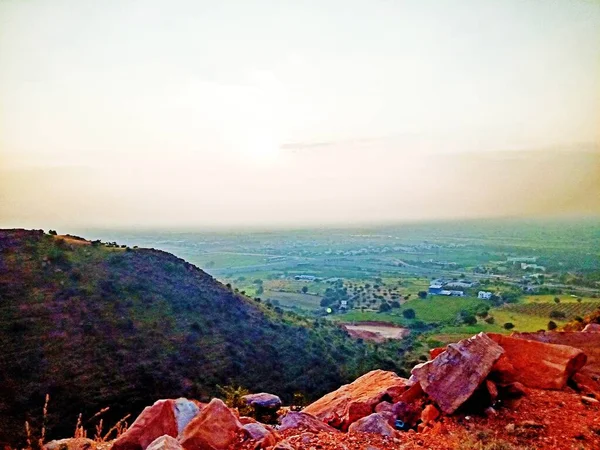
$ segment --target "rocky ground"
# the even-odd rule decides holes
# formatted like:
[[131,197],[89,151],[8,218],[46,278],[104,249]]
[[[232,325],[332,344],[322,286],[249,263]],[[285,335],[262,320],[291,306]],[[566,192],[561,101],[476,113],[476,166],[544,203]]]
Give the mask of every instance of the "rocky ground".
[[[254,417],[240,417],[239,412],[215,398],[208,404],[201,404],[187,399],[161,400],[144,410],[128,430],[113,442],[99,445],[91,440],[67,440],[48,443],[45,450],[164,450],[314,450],[459,449],[463,450],[570,449],[600,449],[600,334],[595,326],[585,332],[516,334],[511,337],[481,334],[432,352],[432,360],[414,367],[410,380],[404,379],[391,372],[375,370],[323,397],[300,411],[283,411],[278,396],[264,393],[245,396],[244,401],[254,412]],[[277,424],[267,425],[255,419],[278,416]]]

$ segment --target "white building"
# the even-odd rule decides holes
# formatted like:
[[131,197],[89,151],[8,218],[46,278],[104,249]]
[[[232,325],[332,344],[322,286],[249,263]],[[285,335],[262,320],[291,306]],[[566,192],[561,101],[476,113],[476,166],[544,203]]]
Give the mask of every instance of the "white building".
[[492,295],[493,295],[492,292],[484,291],[479,291],[478,294],[478,299],[482,299],[487,300],[491,299]]

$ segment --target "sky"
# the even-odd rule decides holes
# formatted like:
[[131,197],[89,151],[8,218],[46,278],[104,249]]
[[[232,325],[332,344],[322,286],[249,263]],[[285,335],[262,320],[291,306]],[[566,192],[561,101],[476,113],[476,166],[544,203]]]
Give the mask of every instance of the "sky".
[[593,0],[344,0],[294,1],[272,0],[173,1],[0,0],[0,225],[39,228],[67,226],[180,227],[336,225],[484,217],[600,214],[600,2]]

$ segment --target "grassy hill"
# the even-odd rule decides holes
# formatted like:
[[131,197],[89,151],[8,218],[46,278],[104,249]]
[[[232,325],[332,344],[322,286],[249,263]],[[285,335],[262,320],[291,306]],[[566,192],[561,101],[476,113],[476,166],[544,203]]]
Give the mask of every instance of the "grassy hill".
[[168,253],[151,249],[128,249],[75,238],[48,235],[40,231],[0,230],[0,405],[0,441],[14,442],[21,439],[24,421],[29,420],[38,426],[45,394],[51,395],[48,423],[50,437],[70,435],[80,412],[87,418],[102,408],[110,405],[105,422],[115,421],[128,412],[134,415],[157,398],[187,396],[202,400],[216,394],[216,385],[241,385],[253,391],[273,392],[290,401],[294,392],[302,392],[309,398],[319,396],[373,368],[400,370],[403,342],[376,346],[351,340],[343,330],[322,320],[309,320],[272,308],[238,294],[196,267]]

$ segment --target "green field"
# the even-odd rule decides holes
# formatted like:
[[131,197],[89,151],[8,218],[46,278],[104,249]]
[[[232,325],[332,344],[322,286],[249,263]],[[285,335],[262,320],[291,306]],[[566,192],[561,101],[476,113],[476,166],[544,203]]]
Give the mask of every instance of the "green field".
[[557,295],[549,295],[527,295],[522,298],[522,303],[555,303],[555,298],[559,298],[560,303],[578,303],[578,298],[581,299],[581,303],[596,302],[600,305],[600,299],[591,297],[561,294]]
[[299,308],[307,310],[313,310],[318,309],[321,297],[314,295],[290,292],[284,292],[265,290],[261,298],[265,301],[270,301],[277,305],[288,308]]
[[[402,325],[408,325],[417,321],[421,321],[427,323],[443,323],[454,322],[462,311],[466,311],[474,313],[478,307],[487,305],[485,301],[470,297],[447,297],[437,296],[424,299],[415,299],[407,301],[398,309],[393,310],[389,313],[363,312],[356,310],[351,311],[345,314],[336,316],[337,319],[350,322],[371,321],[375,321],[390,322]],[[416,316],[414,320],[408,320],[403,317],[402,312],[407,309],[414,309]]]

